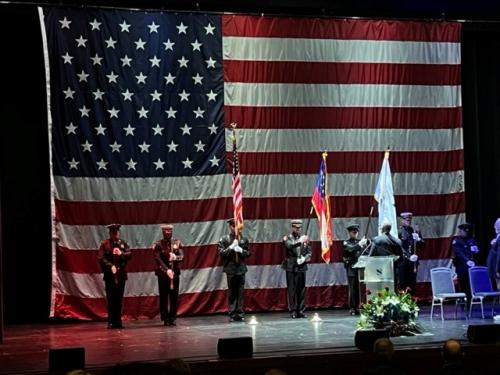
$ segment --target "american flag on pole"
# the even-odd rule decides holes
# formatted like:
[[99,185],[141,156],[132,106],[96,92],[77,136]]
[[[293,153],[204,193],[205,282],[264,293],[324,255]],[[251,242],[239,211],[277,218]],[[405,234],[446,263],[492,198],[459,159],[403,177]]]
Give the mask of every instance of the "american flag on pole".
[[326,162],[327,153],[323,153],[320,165],[320,168],[312,198],[312,203],[318,220],[319,234],[321,246],[321,256],[326,263],[330,263],[331,256],[330,249],[333,242],[331,217],[330,210],[330,200],[328,195],[327,180],[327,175],[328,177]]
[[464,220],[463,150],[460,81],[460,24],[449,22],[414,22],[369,20],[268,17],[49,7],[40,9],[46,66],[52,173],[53,263],[52,316],[91,319],[103,318],[106,313],[104,287],[96,255],[100,240],[107,236],[106,223],[122,223],[121,237],[129,242],[132,251],[123,312],[128,318],[153,317],[158,313],[158,294],[151,245],[161,234],[158,223],[174,223],[174,235],[186,246],[180,285],[179,314],[226,312],[226,285],[217,251],[218,239],[227,232],[225,220],[233,214],[231,122],[238,123],[238,154],[241,183],[245,186],[245,233],[252,243],[252,256],[248,260],[245,300],[247,310],[278,310],[286,308],[285,276],[279,266],[283,258],[281,239],[289,230],[290,218],[308,218],[311,196],[315,184],[317,155],[326,149],[330,161],[329,179],[334,239],[330,265],[322,262],[318,229],[310,228],[314,255],[306,278],[308,308],[345,306],[348,284],[340,256],[347,223],[354,219],[366,225],[380,166],[380,153],[390,144],[396,207],[414,212],[414,222],[421,228],[427,244],[419,269],[417,293],[428,297],[429,268],[450,264],[449,242],[458,222]]
[[235,123],[232,131],[233,155],[232,179],[233,201],[233,215],[235,222],[236,234],[240,233],[243,227],[243,198],[241,182],[241,178],[239,170],[239,166],[237,148],[237,140],[236,138]]

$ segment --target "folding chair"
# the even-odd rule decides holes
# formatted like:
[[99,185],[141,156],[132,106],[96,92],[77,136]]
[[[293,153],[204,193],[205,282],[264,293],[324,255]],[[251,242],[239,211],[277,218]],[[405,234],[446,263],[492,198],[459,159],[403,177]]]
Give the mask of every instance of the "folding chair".
[[432,293],[433,294],[430,317],[432,320],[435,305],[441,307],[441,319],[444,320],[443,304],[446,299],[452,300],[455,299],[455,320],[457,317],[457,311],[459,303],[464,305],[465,318],[467,318],[466,308],[465,308],[467,299],[466,294],[455,292],[455,287],[453,281],[452,271],[450,268],[442,267],[438,267],[430,270],[431,276]]
[[488,268],[484,266],[476,266],[469,268],[469,274],[471,294],[471,303],[469,311],[469,317],[471,316],[472,310],[474,304],[480,304],[481,308],[481,314],[483,319],[485,318],[484,312],[483,299],[491,297],[493,301],[492,308],[492,317],[494,314],[495,302],[497,299],[500,304],[500,291],[493,291],[491,280],[488,273]]

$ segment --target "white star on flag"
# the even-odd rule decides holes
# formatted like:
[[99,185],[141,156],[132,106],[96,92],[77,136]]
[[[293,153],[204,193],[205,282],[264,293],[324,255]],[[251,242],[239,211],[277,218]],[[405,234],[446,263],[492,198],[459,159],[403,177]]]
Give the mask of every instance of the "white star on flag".
[[184,134],[190,135],[190,131],[192,128],[191,126],[190,128],[186,122],[185,124],[182,128],[181,126],[182,134],[182,135],[186,135]]
[[193,161],[192,161],[188,158],[186,158],[186,160],[181,162],[184,164],[184,168],[188,168],[191,169],[192,167]]

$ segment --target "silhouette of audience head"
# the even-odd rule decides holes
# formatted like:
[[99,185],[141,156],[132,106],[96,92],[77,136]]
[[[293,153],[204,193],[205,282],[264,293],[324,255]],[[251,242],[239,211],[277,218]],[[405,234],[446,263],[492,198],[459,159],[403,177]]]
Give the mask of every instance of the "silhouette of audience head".
[[375,355],[377,361],[386,363],[391,362],[394,355],[394,348],[393,344],[389,338],[378,338],[374,343],[373,352]]
[[463,353],[461,345],[459,341],[455,339],[448,339],[443,345],[442,351],[442,355],[445,362],[460,362],[463,358]]
[[275,369],[271,369],[265,372],[264,375],[287,375],[287,374],[284,370],[273,368]]

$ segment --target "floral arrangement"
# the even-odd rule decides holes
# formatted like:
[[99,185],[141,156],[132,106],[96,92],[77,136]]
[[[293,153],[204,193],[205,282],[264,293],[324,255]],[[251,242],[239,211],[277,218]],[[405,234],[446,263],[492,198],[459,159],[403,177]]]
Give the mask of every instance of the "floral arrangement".
[[422,332],[417,322],[418,314],[419,309],[415,301],[409,293],[402,291],[395,293],[387,288],[378,292],[376,296],[361,306],[361,317],[357,324],[357,330],[376,329],[388,329],[390,332],[390,336],[411,335]]

